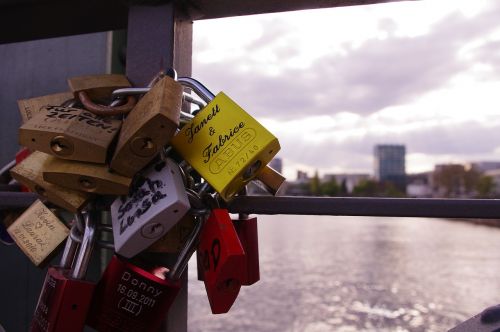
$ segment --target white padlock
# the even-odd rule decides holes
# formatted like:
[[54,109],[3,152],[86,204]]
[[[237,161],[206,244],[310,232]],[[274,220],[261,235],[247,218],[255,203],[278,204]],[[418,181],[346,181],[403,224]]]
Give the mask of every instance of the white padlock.
[[118,197],[111,206],[115,252],[123,256],[129,258],[139,253],[148,247],[170,230],[190,209],[189,201],[179,167],[174,161],[168,159],[150,166],[138,175],[139,179],[128,196]]

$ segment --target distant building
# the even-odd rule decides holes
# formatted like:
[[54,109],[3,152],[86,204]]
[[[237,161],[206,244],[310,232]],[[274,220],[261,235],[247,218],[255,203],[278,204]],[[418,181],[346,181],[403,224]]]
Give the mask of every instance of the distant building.
[[280,173],[284,172],[283,171],[283,166],[282,159],[280,158],[273,158],[269,164],[270,168],[271,167]]
[[485,175],[492,177],[495,184],[495,193],[496,195],[500,195],[500,167],[499,169],[489,170],[485,172]]
[[406,149],[404,145],[376,145],[374,149],[374,170],[376,180],[383,182],[390,182],[403,192],[406,192],[406,180],[405,159]]
[[432,197],[432,178],[433,172],[424,172],[426,173],[411,174],[407,175],[406,179],[407,181],[406,192],[408,197],[419,198]]
[[489,171],[500,169],[500,162],[498,161],[484,161],[480,162],[473,162],[468,164],[467,166],[476,170],[483,173]]
[[351,194],[353,190],[361,181],[367,180],[371,177],[367,174],[325,174],[323,177],[322,182],[327,182],[331,180],[333,178],[335,178],[336,183],[340,186],[345,185],[348,194]]

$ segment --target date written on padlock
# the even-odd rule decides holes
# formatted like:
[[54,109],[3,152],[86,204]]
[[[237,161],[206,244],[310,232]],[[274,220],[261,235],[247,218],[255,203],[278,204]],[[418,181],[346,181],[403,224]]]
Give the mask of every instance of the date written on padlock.
[[238,295],[243,280],[246,279],[245,272],[246,272],[245,265],[246,263],[244,251],[227,210],[223,209],[213,209],[200,235],[200,241],[198,249],[199,257],[197,262],[202,263],[203,277],[212,313],[217,314],[228,312]]
[[61,207],[71,212],[75,212],[81,209],[90,198],[90,194],[66,188],[47,182],[43,179],[43,171],[48,160],[53,158],[49,155],[41,152],[35,151],[21,162],[10,170],[11,176],[19,182],[48,200],[52,203]]
[[138,183],[128,196],[123,196],[116,199],[111,206],[111,212],[113,228],[115,251],[119,254],[126,257],[132,257],[148,247],[161,237],[168,231],[186,214],[190,207],[189,201],[185,190],[183,180],[179,168],[174,161],[168,159],[152,165],[144,171],[144,174],[136,176]]
[[274,156],[281,149],[277,138],[221,91],[212,101],[178,132],[171,142],[174,148],[204,179],[226,200],[230,199],[247,183],[254,178],[257,174]]
[[138,331],[149,332],[157,332],[164,316],[180,290],[181,284],[179,280],[174,281],[157,276],[114,255],[97,286],[87,321],[88,325],[100,331],[134,332]]
[[107,195],[124,195],[128,194],[132,179],[115,173],[111,172],[106,165],[65,160],[55,157],[50,156],[45,164],[43,171],[43,177],[45,181],[71,189],[85,191],[91,193]]
[[120,120],[101,117],[84,110],[76,108],[56,106],[44,106],[39,113],[20,127],[19,132],[19,143],[33,150],[41,151],[65,159],[76,160],[99,163],[105,163],[109,146],[118,132],[121,124]]
[[37,200],[11,225],[7,229],[9,234],[20,248],[37,267],[44,264],[47,259],[69,234],[69,230],[41,201]]

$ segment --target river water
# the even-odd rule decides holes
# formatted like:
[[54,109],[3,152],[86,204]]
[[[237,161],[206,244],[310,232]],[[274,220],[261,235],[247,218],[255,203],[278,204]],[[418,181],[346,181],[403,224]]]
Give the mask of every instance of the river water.
[[228,331],[232,332],[255,331],[261,332],[380,331],[445,331],[488,306],[500,303],[500,229],[441,219],[304,216],[280,216],[259,216],[259,238],[261,281],[249,287],[242,287],[238,298],[229,313],[221,315],[211,314],[203,283],[196,280],[196,266],[192,259],[189,268],[189,332]]

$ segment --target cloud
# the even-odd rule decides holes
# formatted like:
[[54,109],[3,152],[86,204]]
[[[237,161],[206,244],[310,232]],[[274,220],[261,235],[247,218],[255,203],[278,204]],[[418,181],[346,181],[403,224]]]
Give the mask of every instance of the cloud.
[[[267,21],[263,33],[247,45],[247,57],[231,56],[224,62],[195,62],[194,73],[216,89],[225,90],[253,114],[261,117],[284,118],[306,117],[312,114],[329,114],[345,111],[367,115],[387,107],[409,103],[424,94],[446,85],[452,77],[469,69],[472,61],[487,61],[498,66],[498,56],[491,56],[491,51],[499,47],[498,42],[485,43],[468,62],[456,56],[465,44],[488,35],[497,27],[497,20],[500,15],[500,5],[477,16],[467,18],[459,12],[452,13],[432,26],[428,33],[413,37],[396,36],[396,22],[389,18],[382,19],[378,24],[380,29],[387,32],[387,39],[371,38],[359,45],[342,44],[344,53],[336,53],[320,57],[311,62],[307,69],[295,68],[287,63],[301,54],[300,43],[293,44],[285,21],[281,19]],[[319,31],[318,43],[329,36],[327,31]],[[258,56],[269,58],[269,63],[253,58]],[[281,58],[285,69],[276,69]],[[205,41],[203,47],[209,46]]]

